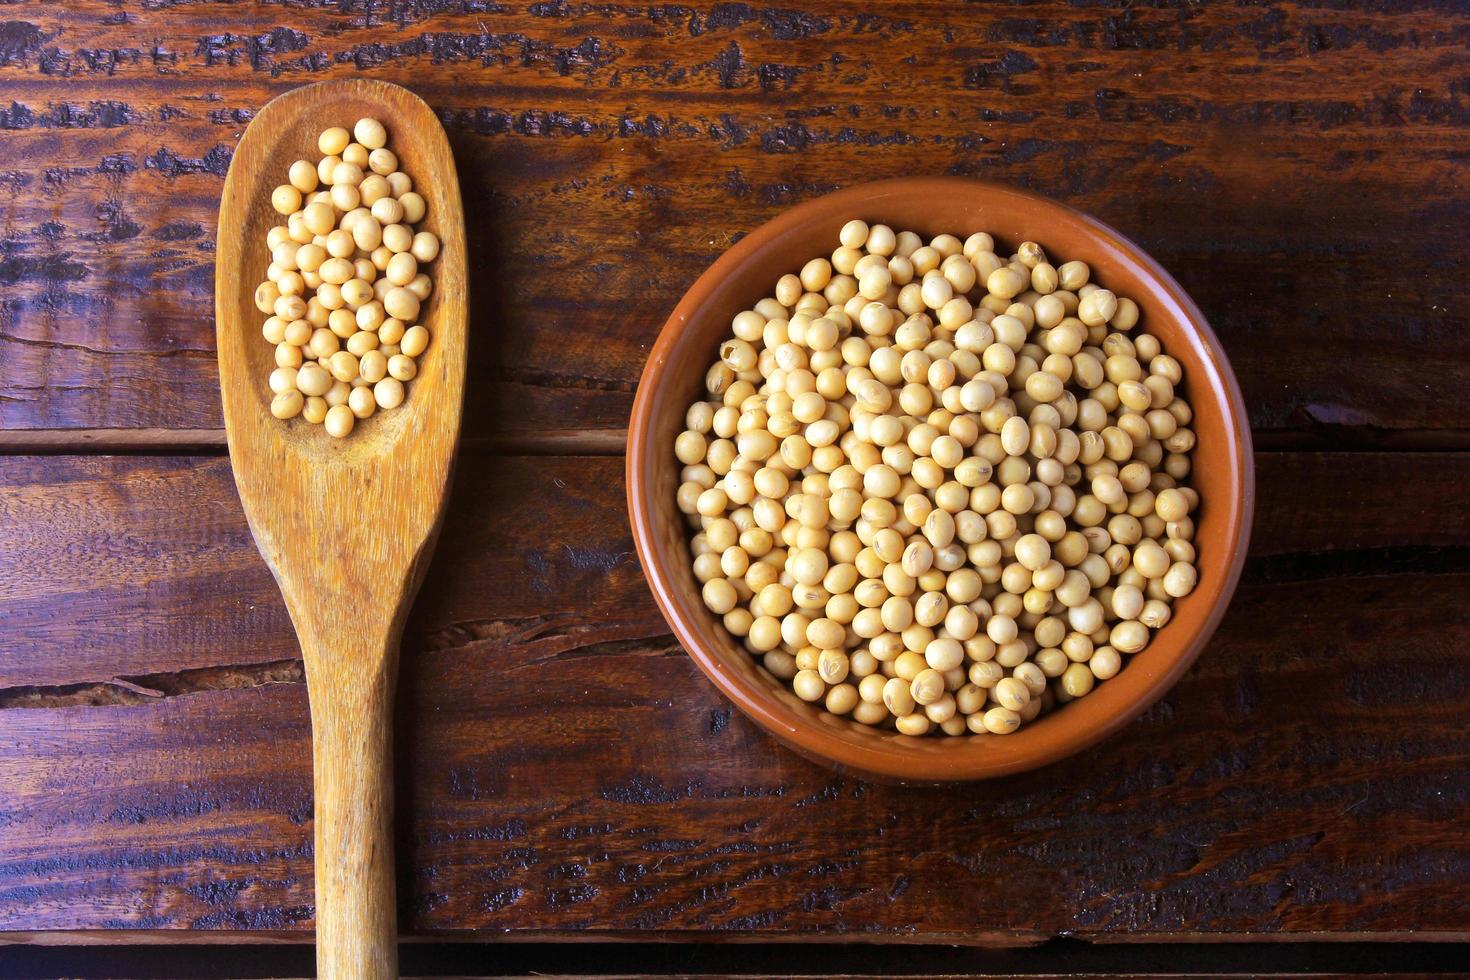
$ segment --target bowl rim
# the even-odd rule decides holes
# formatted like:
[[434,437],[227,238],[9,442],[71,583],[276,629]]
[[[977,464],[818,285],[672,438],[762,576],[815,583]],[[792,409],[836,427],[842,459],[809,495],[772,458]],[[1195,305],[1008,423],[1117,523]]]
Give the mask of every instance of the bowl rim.
[[733,674],[699,640],[673,597],[683,587],[674,581],[669,557],[660,546],[656,529],[658,515],[651,499],[655,457],[660,448],[652,442],[656,396],[683,331],[720,282],[792,231],[846,208],[849,214],[881,215],[886,198],[980,193],[991,196],[999,213],[1008,203],[1049,210],[1070,220],[1099,245],[1130,265],[1149,288],[1149,301],[1169,304],[1173,317],[1198,340],[1208,381],[1198,389],[1224,394],[1219,400],[1227,444],[1218,450],[1236,492],[1212,517],[1220,521],[1231,553],[1210,610],[1171,661],[1147,679],[1138,695],[1093,727],[1059,738],[1028,740],[1023,733],[1005,736],[1006,752],[966,751],[1002,736],[976,735],[948,751],[941,772],[924,775],[922,783],[949,783],[998,777],[1041,767],[1089,748],[1128,725],[1164,695],[1198,657],[1217,628],[1234,593],[1245,559],[1253,518],[1255,483],[1251,434],[1240,388],[1218,339],[1203,314],[1177,281],[1147,252],[1107,224],[1069,206],[1002,182],[960,177],[921,177],[881,180],[851,186],[798,204],[755,228],[717,258],[684,293],[659,332],[643,368],[630,417],[625,462],[627,503],[635,548],[656,603],[682,647],[722,693],[759,726],[802,755],[841,770],[853,770],[882,779],[910,782],[920,746],[942,740],[893,735],[866,745],[848,741],[825,726],[806,721],[749,678]]

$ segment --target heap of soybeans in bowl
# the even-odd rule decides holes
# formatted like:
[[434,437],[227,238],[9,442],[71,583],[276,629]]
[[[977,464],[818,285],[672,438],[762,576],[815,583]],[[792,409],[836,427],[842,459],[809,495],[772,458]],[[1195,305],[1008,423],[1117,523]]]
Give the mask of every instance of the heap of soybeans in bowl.
[[426,200],[413,189],[412,177],[401,171],[382,122],[364,117],[351,131],[333,126],[319,134],[319,161],[298,160],[289,167],[288,182],[274,189],[270,204],[286,223],[270,229],[265,244],[270,257],[266,278],[255,291],[255,306],[266,315],[261,334],[275,349],[276,368],[269,377],[272,414],[283,420],[300,416],[339,439],[352,433],[356,421],[399,406],[431,337],[418,318],[434,284],[423,268],[437,257],[441,244],[433,232],[413,230],[426,214]]
[[921,236],[854,219],[842,227],[836,250],[778,279],[770,295],[737,315],[672,450],[682,467],[676,502],[690,523],[693,567],[705,604],[763,665],[801,698],[837,715],[911,735],[1009,732],[1115,676],[1170,620],[1172,600],[1189,595],[1196,583],[1193,515],[1201,501],[1187,483],[1195,440],[1180,365],[1147,330],[1147,311],[1092,279],[1087,264],[1050,256],[1030,240],[1005,257],[990,234]]

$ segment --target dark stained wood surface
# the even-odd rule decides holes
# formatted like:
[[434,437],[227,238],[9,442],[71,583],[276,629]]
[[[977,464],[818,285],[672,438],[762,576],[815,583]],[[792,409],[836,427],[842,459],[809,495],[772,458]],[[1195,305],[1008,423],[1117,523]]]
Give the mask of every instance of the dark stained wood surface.
[[[1470,619],[1470,453],[1470,282],[1464,274],[1470,204],[1470,7],[1424,0],[1372,4],[741,3],[650,4],[458,0],[297,5],[80,0],[0,9],[0,936],[83,941],[308,938],[312,920],[311,790],[305,688],[290,622],[244,525],[222,448],[211,313],[218,192],[239,132],[270,96],[313,80],[367,75],[409,84],[441,112],[460,168],[476,265],[465,448],[445,533],[406,637],[398,743],[401,927],[412,937],[842,940],[1025,946],[1058,935],[1105,941],[1470,939]],[[837,777],[782,750],[733,712],[671,640],[633,557],[622,494],[622,432],[646,350],[681,293],[730,242],[795,202],[862,180],[911,173],[965,173],[1029,186],[1098,215],[1141,243],[1181,280],[1216,326],[1240,378],[1259,447],[1259,509],[1245,579],[1216,641],[1178,687],[1143,719],[1089,753],[1025,777],[951,790],[896,789]]]
[[[1132,939],[1240,934],[1466,934],[1470,851],[1462,823],[1470,808],[1470,664],[1463,658],[1470,516],[1443,505],[1470,476],[1470,459],[1429,454],[1261,454],[1261,510],[1245,580],[1219,637],[1176,689],[1140,721],[1092,752],[1025,777],[947,790],[896,789],[838,777],[781,749],[733,712],[672,641],[641,580],[623,517],[619,458],[465,459],[440,549],[406,636],[399,724],[401,920],[407,932],[696,936],[701,933],[1024,944],[1061,934]],[[7,632],[0,684],[0,929],[307,929],[311,926],[310,771],[305,691],[281,602],[250,543],[221,458],[0,459],[0,555],[13,570],[0,592]],[[1411,482],[1422,499],[1399,508],[1393,490]]]
[[1406,0],[1365,10],[1334,4],[1136,6],[830,2],[793,8],[754,3],[380,2],[311,6],[81,2],[7,6],[0,32],[0,428],[213,428],[219,425],[211,323],[212,246],[221,180],[245,120],[272,95],[312,80],[368,74],[412,85],[441,112],[458,156],[480,276],[472,298],[476,344],[467,431],[529,433],[623,426],[647,346],[682,291],[729,242],[794,202],[863,179],[914,173],[967,173],[1030,186],[1097,214],[1149,248],[1190,290],[1218,329],[1241,377],[1256,429],[1293,446],[1428,445],[1470,430],[1470,364],[1462,355],[1468,285],[1461,263],[1470,202],[1464,151],[1470,137],[1469,12],[1463,5]]
[[[148,690],[169,689],[200,672],[216,687],[213,670],[296,660],[296,643],[274,582],[250,541],[225,458],[167,457],[0,457],[0,617],[6,626],[0,650],[0,705],[45,689],[120,680]],[[440,543],[409,629],[414,644],[445,649],[480,640],[524,643],[534,634],[566,646],[663,636],[666,632],[638,568],[624,514],[621,458],[462,459]],[[1446,506],[1470,480],[1470,457],[1429,454],[1263,454],[1258,455],[1259,505],[1250,567],[1256,574],[1332,578],[1445,565],[1457,568],[1470,544],[1470,510]],[[126,700],[149,695],[120,687],[105,695]]]
[[[1223,977],[1371,977],[1392,980],[1455,976],[1464,948],[1446,944],[1293,943],[1087,944],[1063,940],[1040,947],[1001,950],[929,945],[850,943],[635,944],[614,942],[528,942],[485,944],[438,939],[401,943],[405,977],[606,978],[707,977],[711,980],[761,980],[794,976],[840,980],[897,976],[957,980],[961,978],[1149,977],[1161,980],[1207,975]],[[311,975],[311,947],[297,943],[258,944],[243,948],[215,943],[87,946],[32,943],[26,946],[0,946],[0,970],[20,964],[24,973],[85,978],[125,975],[138,977],[219,976],[221,961],[231,963],[230,976],[279,978]],[[168,934],[144,934],[164,941]]]

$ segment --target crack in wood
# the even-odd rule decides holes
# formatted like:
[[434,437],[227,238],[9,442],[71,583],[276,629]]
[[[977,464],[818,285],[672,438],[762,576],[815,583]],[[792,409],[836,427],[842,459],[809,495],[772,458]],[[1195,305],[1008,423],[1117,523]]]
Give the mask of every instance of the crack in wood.
[[185,695],[224,690],[235,690],[277,684],[305,684],[304,668],[300,659],[284,659],[259,663],[227,665],[115,677],[108,680],[58,685],[17,685],[0,689],[0,709],[53,708],[88,706],[133,706],[155,704],[162,700]]
[[1243,584],[1278,584],[1409,575],[1437,575],[1452,576],[1470,574],[1470,546],[1432,547],[1390,546],[1305,552],[1253,557],[1247,561],[1242,579]]
[[69,350],[103,357],[114,356],[179,357],[201,357],[213,360],[217,353],[211,349],[180,347],[158,350],[130,349],[102,349],[78,343],[53,340],[43,340],[20,336],[10,333],[0,332],[0,341],[46,349]]
[[651,618],[621,622],[586,622],[571,614],[554,614],[515,618],[471,620],[452,624],[407,638],[405,649],[439,654],[454,652],[482,643],[513,649],[535,649],[537,655],[514,668],[541,666],[549,662],[608,655],[666,656],[681,650],[661,619]]
[[507,383],[550,388],[559,390],[574,389],[601,391],[632,394],[638,385],[635,380],[598,377],[580,374],[522,367],[500,369],[495,372],[496,380]]

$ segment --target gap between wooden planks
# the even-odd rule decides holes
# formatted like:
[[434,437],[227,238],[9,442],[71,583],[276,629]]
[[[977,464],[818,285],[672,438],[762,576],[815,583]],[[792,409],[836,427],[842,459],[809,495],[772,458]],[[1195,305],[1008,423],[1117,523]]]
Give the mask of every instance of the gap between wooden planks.
[[[88,454],[217,455],[228,451],[224,429],[139,428],[135,429],[92,429],[80,430],[44,429],[0,430],[0,455],[84,455]],[[462,435],[460,450],[464,452],[486,455],[557,455],[614,456],[624,454],[627,434],[625,429],[550,430],[524,435]]]
[[[1159,945],[1219,946],[1249,946],[1259,944],[1287,947],[1321,944],[1346,947],[1356,944],[1428,944],[1439,946],[1470,944],[1470,931],[1372,931],[1276,933],[1264,932],[1226,933],[1187,931],[1130,935],[1086,930],[1061,934],[997,930],[961,933],[948,932],[907,935],[847,933],[792,936],[776,932],[750,932],[719,937],[718,945],[809,944],[821,946],[902,947],[950,946],[1000,950],[1034,950],[1050,941],[1072,941],[1094,947],[1113,948],[1143,947]],[[0,947],[15,945],[51,946],[178,945],[301,945],[313,942],[312,930],[93,929],[0,931]],[[403,934],[399,941],[406,945],[451,945],[480,942],[521,945],[545,943],[648,945],[649,937],[636,931],[612,930],[593,934],[576,930],[537,930],[524,933],[500,933],[468,940],[463,932]],[[711,943],[706,932],[661,931],[655,941],[662,944],[700,946]]]
[[[181,429],[156,427],[104,429],[22,429],[0,430],[0,455],[78,455],[101,454],[144,455],[221,455],[228,451],[224,429]],[[1353,436],[1347,440],[1304,432],[1277,430],[1252,433],[1255,452],[1322,452],[1453,453],[1470,451],[1470,430],[1421,430]],[[564,456],[622,456],[626,450],[627,430],[619,429],[551,429],[521,434],[462,434],[460,452],[477,455]]]

